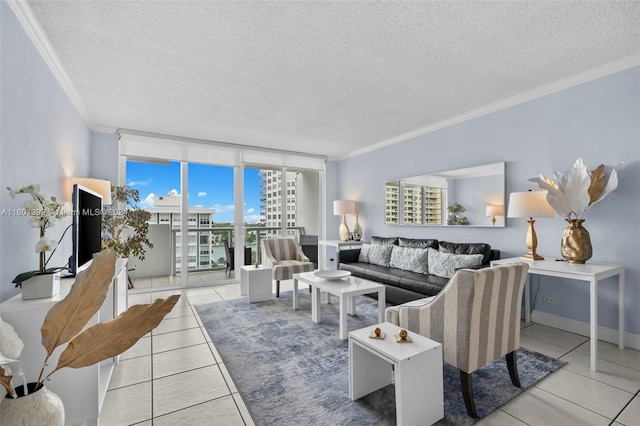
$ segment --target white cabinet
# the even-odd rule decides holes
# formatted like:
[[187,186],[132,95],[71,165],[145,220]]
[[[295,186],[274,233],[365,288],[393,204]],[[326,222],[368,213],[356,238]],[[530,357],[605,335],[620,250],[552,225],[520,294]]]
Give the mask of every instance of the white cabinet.
[[[96,365],[85,367],[80,369],[64,368],[54,373],[46,384],[48,388],[61,397],[65,407],[65,424],[70,425],[97,425],[99,416],[113,368],[118,358],[111,358]],[[46,353],[41,343],[40,329],[47,313],[54,304],[66,297],[75,279],[71,278],[61,280],[61,293],[52,298],[29,300],[23,301],[19,294],[0,304],[0,314],[4,320],[12,325],[25,344],[20,358],[28,382],[37,381]],[[112,319],[127,309],[127,259],[118,259],[112,284],[101,309],[88,323],[87,327]],[[63,345],[55,350],[44,372],[50,372],[57,365],[58,357],[67,345]]]

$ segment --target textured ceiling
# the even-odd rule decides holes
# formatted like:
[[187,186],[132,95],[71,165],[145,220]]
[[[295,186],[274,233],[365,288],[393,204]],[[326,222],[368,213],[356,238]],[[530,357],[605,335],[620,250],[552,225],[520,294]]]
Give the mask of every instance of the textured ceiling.
[[640,52],[640,3],[635,1],[492,1],[356,2],[154,1],[27,1],[85,108],[85,115],[94,127],[124,128],[179,136],[341,157],[454,117]]

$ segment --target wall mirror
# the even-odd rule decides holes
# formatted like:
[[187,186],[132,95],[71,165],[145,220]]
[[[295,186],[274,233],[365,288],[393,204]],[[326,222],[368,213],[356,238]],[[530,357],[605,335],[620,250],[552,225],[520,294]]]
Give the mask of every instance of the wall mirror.
[[471,167],[397,179],[385,182],[385,225],[437,226],[505,227],[504,213],[505,195],[505,162],[498,162]]

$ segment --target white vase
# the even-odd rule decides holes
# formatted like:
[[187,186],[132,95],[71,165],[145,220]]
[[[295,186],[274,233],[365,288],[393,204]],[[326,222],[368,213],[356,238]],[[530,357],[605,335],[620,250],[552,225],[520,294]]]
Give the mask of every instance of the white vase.
[[[2,426],[39,426],[43,425],[52,426],[63,426],[65,421],[65,416],[63,403],[59,396],[43,386],[35,392],[35,383],[29,383],[28,388],[30,392],[27,396],[20,396],[16,399],[5,397],[0,404],[0,417]],[[19,386],[15,389],[18,395],[24,395],[23,386]]]
[[45,298],[50,298],[60,293],[60,271],[52,274],[48,274],[36,275],[21,283],[22,293],[22,299],[27,300]]

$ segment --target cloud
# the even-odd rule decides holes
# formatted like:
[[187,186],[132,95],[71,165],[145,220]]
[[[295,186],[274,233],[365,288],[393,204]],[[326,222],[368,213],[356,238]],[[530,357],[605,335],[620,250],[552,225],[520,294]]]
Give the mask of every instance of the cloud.
[[202,192],[198,192],[197,196],[199,197],[203,197],[207,196],[207,192],[201,191]]
[[174,196],[180,196],[180,194],[177,189],[173,189],[169,191],[167,195]]
[[211,207],[212,208],[216,210],[216,213],[223,213],[227,212],[234,211],[234,205],[226,205],[226,206],[218,204],[216,204]]
[[255,208],[249,208],[246,213],[249,214],[253,214],[255,212]]
[[150,179],[145,179],[147,180],[140,181],[136,181],[132,180],[127,182],[127,186],[133,187],[136,186],[146,186],[154,180]]
[[258,214],[254,214],[252,215],[245,215],[244,218],[244,222],[247,223],[256,223],[260,222],[261,216]]
[[155,207],[154,201],[155,195],[154,193],[149,193],[140,203],[140,207],[143,208],[150,208]]

